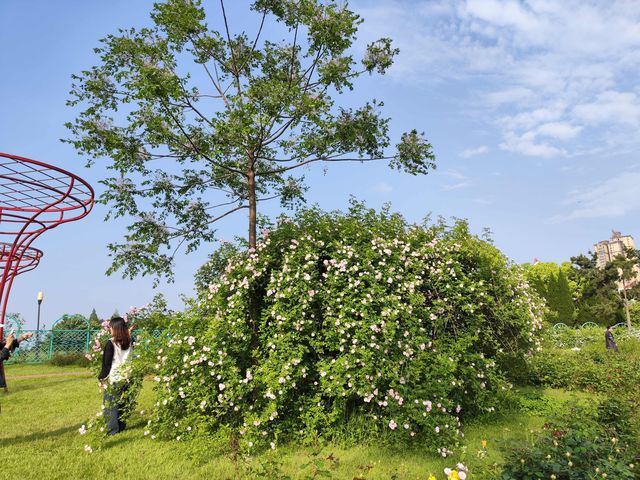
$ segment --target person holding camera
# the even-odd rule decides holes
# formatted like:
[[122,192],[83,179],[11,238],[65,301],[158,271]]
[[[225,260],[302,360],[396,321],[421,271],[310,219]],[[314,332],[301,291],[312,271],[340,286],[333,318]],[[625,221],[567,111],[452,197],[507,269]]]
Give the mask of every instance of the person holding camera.
[[3,362],[9,359],[11,355],[19,346],[19,343],[32,337],[33,333],[29,332],[23,334],[17,339],[16,339],[12,330],[11,333],[6,337],[5,341],[0,341],[0,386],[6,393],[7,389],[6,379],[4,373],[4,367]]
[[7,337],[5,341],[0,343],[0,361],[5,361],[9,359],[11,355],[19,346],[20,342],[21,342],[30,338],[34,335],[31,331],[23,334],[16,340],[12,331]]

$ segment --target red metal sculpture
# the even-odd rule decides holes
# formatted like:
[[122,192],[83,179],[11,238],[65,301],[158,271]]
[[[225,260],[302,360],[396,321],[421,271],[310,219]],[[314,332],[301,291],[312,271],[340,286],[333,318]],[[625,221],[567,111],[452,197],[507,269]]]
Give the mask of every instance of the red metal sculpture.
[[[2,304],[6,306],[11,285],[17,275],[33,270],[38,266],[39,262],[43,255],[42,251],[33,247],[29,247],[21,246],[15,249],[13,244],[5,242],[0,242],[0,271],[7,271],[7,276],[6,280],[7,288],[0,290],[4,293],[1,299]],[[4,323],[4,314],[0,323]],[[0,327],[1,332],[3,327]]]
[[[0,152],[0,240],[0,266],[2,273],[0,280],[0,324],[3,326],[11,287],[16,276],[36,267],[42,255],[41,251],[30,246],[32,242],[44,232],[65,223],[81,219],[89,213],[94,203],[94,191],[88,183],[76,175],[57,167],[34,160]],[[0,384],[4,377],[0,363]],[[0,325],[0,341],[5,333]]]

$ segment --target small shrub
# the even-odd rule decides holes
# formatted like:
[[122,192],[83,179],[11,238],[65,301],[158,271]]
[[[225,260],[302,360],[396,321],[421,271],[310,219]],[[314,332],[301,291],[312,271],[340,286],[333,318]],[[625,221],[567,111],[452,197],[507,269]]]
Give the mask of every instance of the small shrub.
[[638,349],[639,342],[633,338],[620,343],[620,353],[615,353],[605,349],[601,342],[585,343],[582,347],[562,348],[546,345],[540,353],[529,359],[527,370],[530,384],[552,387],[628,396],[635,391],[640,383],[640,353]]
[[636,465],[637,446],[629,442],[627,436],[619,428],[626,428],[631,421],[630,410],[619,404],[603,403],[598,408],[574,405],[566,415],[555,421],[546,423],[542,432],[534,443],[513,449],[507,456],[501,480],[528,480],[540,478],[562,480],[607,478],[619,480],[629,480],[639,478]]
[[547,416],[557,412],[559,405],[555,403],[538,391],[526,391],[520,393],[517,397],[518,409],[522,412],[532,415],[543,416]]
[[77,353],[56,353],[48,363],[55,366],[72,366],[89,367],[90,362],[85,356],[85,354]]

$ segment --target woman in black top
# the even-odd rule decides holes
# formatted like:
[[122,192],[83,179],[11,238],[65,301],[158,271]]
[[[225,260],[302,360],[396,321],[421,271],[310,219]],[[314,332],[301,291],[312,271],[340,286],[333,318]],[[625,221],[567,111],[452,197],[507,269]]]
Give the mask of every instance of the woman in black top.
[[611,326],[607,326],[607,328],[605,334],[605,344],[606,348],[612,350],[616,352],[618,352],[618,348],[613,335]]
[[112,338],[105,345],[103,353],[101,372],[98,377],[101,385],[105,388],[104,395],[104,413],[109,435],[113,435],[122,431],[126,427],[123,418],[126,406],[126,396],[128,384],[127,367],[131,351],[131,333],[122,317],[113,317],[109,323]]

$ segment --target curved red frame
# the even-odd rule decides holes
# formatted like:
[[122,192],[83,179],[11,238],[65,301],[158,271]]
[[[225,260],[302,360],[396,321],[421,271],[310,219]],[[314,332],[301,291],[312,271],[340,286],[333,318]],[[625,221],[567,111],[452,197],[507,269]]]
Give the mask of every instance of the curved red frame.
[[[0,280],[0,304],[1,308],[0,325],[4,323],[9,296],[13,281],[17,275],[34,269],[42,257],[42,252],[31,246],[32,242],[43,233],[64,223],[78,220],[88,215],[94,204],[94,190],[87,182],[78,176],[60,168],[27,158],[0,152],[0,236],[8,241],[0,242],[0,266],[2,273]],[[0,326],[0,341],[3,337],[3,327]]]
[[9,260],[15,261],[14,267],[9,274],[14,276],[16,276],[34,269],[38,266],[39,262],[43,255],[42,251],[33,247],[22,247],[12,256],[11,252],[14,245],[6,242],[0,242],[0,269],[4,270],[5,266]]

